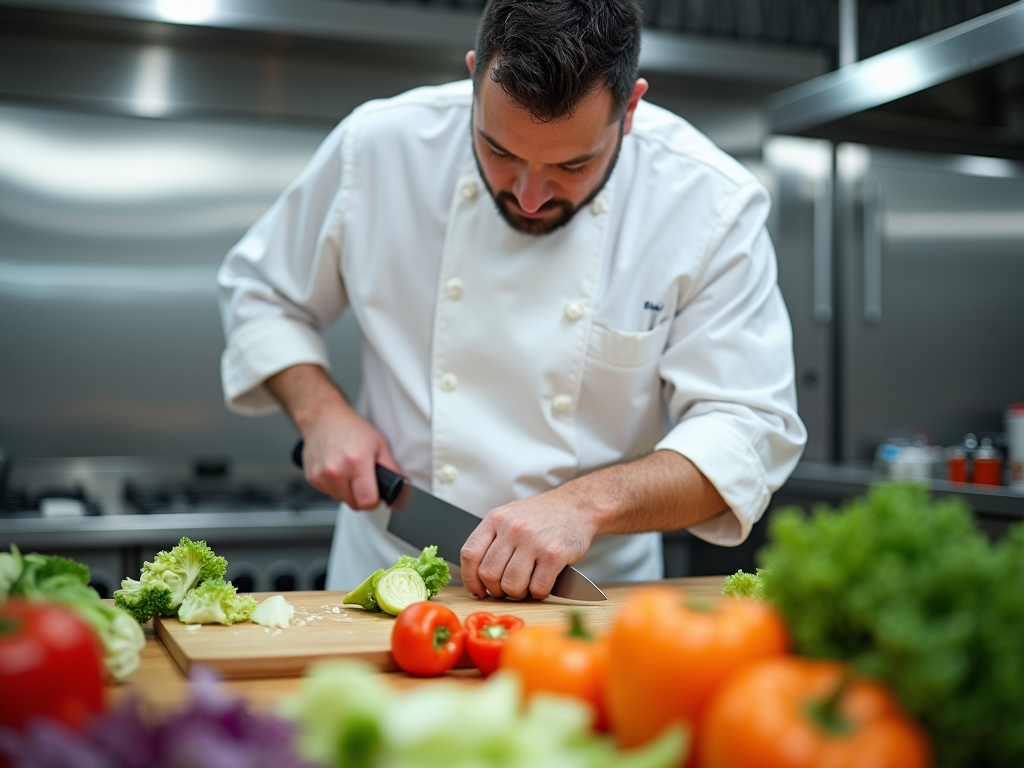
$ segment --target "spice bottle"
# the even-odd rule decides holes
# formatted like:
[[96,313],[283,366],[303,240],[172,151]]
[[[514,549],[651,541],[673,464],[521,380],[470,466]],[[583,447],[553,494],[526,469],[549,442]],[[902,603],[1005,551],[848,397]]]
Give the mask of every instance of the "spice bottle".
[[980,485],[998,486],[1002,485],[1002,462],[1000,453],[992,444],[991,438],[984,438],[974,454],[973,467],[973,483]]

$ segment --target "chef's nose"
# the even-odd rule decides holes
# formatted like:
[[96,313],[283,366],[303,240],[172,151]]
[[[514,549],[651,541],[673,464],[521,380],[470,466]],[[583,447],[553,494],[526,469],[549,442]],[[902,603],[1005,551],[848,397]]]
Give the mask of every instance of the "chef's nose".
[[547,202],[553,198],[553,191],[552,186],[544,174],[536,169],[525,166],[518,171],[511,190],[521,208],[528,213],[535,213]]

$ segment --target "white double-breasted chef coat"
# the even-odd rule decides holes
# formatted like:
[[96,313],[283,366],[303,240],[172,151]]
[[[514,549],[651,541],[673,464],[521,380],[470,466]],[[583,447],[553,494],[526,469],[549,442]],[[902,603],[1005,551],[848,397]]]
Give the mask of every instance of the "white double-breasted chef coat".
[[[230,252],[219,274],[227,343],[221,370],[227,404],[240,413],[265,414],[280,407],[262,384],[273,373],[300,362],[330,366],[320,332],[351,306],[362,332],[363,412],[388,441],[397,462],[413,483],[479,516],[508,501],[546,491],[588,470],[661,448],[687,455],[718,489],[731,509],[689,530],[723,546],[741,543],[797,462],[806,434],[796,412],[790,323],[776,281],[775,255],[764,224],[771,204],[762,185],[681,118],[641,101],[613,173],[602,192],[566,226],[542,237],[517,233],[502,220],[473,160],[470,134],[471,82],[463,81],[364,104],[332,131],[300,176]],[[412,549],[386,532],[387,508],[357,513],[342,505],[333,543],[327,587],[348,589]],[[654,579],[662,576],[660,535],[600,536],[577,567],[595,580]]]

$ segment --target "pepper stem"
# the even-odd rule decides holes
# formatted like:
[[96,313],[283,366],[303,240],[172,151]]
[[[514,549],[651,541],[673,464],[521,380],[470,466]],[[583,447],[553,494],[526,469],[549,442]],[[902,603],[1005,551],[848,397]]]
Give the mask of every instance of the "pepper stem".
[[852,725],[848,719],[841,715],[838,710],[840,701],[847,691],[853,679],[853,672],[847,667],[833,691],[823,700],[808,702],[805,706],[806,713],[816,725],[829,734],[839,735],[847,733],[852,729]]
[[596,638],[585,628],[581,611],[574,610],[570,612],[570,627],[566,634],[567,637],[578,638],[592,641]]
[[487,625],[480,630],[480,634],[489,638],[496,639],[500,639],[504,637],[508,634],[508,629],[498,623],[493,625]]

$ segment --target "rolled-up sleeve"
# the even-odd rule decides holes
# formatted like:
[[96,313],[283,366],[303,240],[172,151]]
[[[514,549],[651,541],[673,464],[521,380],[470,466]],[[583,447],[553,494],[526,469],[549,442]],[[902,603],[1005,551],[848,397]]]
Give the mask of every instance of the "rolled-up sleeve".
[[337,320],[348,304],[341,274],[341,216],[345,194],[345,121],[323,142],[299,177],[229,252],[218,274],[220,306],[227,344],[220,364],[225,401],[230,410],[249,415],[261,415],[277,411],[280,406],[264,385],[265,379],[295,364],[310,363],[329,369],[327,350],[320,331]]
[[764,512],[773,493],[784,483],[800,458],[807,434],[797,414],[791,324],[777,281],[775,253],[765,226],[770,204],[767,192],[756,182],[740,187],[724,206],[709,240],[699,274],[687,289],[673,323],[660,371],[670,418],[674,426],[655,448],[675,451],[689,458],[717,489],[729,507],[726,511],[689,529],[696,536],[718,545],[733,546],[743,542]]

